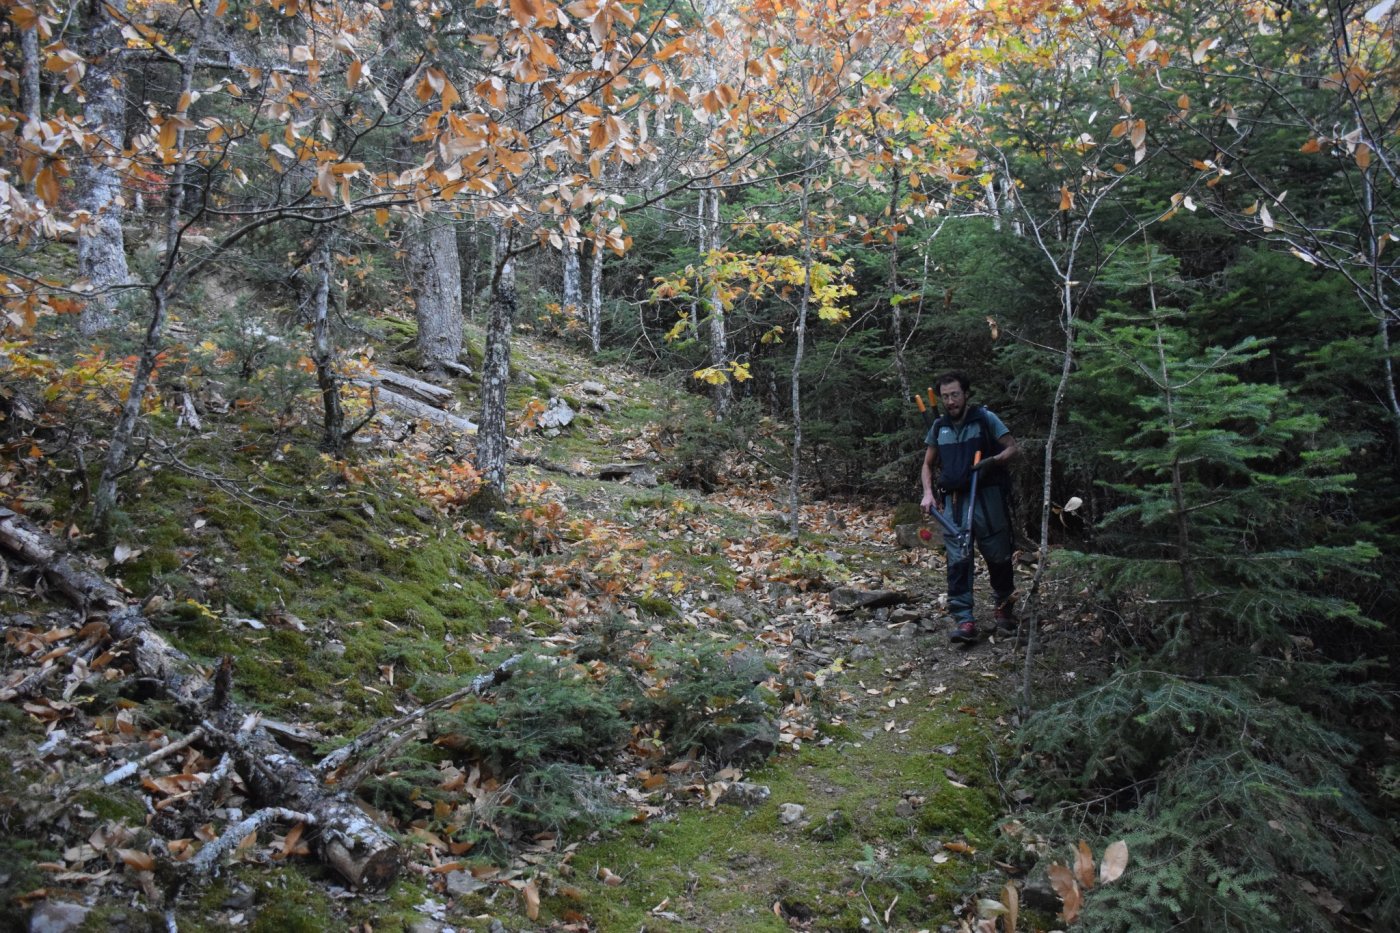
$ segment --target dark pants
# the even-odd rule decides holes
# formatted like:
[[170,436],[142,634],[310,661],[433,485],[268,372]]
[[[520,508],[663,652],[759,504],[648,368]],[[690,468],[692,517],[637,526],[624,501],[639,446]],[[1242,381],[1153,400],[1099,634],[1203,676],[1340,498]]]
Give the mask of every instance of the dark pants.
[[[1005,491],[1000,485],[978,488],[976,509],[973,516],[973,538],[988,567],[992,589],[998,604],[1010,599],[1014,592],[1011,521]],[[948,575],[948,608],[956,622],[973,621],[973,558],[970,552],[959,547],[956,539],[944,533]],[[952,521],[961,527],[969,499],[967,492],[949,494],[947,513]]]

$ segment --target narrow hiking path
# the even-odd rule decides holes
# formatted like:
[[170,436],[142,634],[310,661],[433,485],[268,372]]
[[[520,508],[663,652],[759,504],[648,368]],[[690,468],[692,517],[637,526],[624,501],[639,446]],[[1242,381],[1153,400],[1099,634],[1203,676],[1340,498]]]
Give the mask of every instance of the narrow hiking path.
[[[786,699],[779,752],[751,771],[735,766],[701,779],[686,769],[643,778],[639,802],[657,815],[576,849],[570,860],[575,880],[546,902],[548,916],[581,929],[931,929],[974,916],[977,896],[998,893],[1006,876],[992,856],[999,841],[996,827],[1014,790],[1005,783],[1017,655],[1008,639],[986,639],[971,648],[949,645],[940,601],[946,574],[940,550],[897,545],[887,509],[832,502],[803,506],[803,525],[811,539],[797,549],[773,531],[778,513],[762,482],[707,496],[704,507],[753,518],[753,539],[726,542],[725,550],[739,576],[734,595],[720,599],[708,623],[714,632],[760,649]],[[770,570],[788,548],[787,576]],[[890,604],[839,610],[864,598]],[[770,569],[744,575],[745,565]]]

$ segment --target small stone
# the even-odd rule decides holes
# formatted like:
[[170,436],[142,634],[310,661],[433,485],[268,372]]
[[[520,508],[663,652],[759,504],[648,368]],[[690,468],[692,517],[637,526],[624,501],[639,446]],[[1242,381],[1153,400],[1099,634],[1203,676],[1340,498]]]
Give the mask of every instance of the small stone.
[[45,901],[34,908],[30,916],[28,933],[71,933],[82,927],[91,909],[76,903],[61,901]]
[[800,821],[805,817],[805,809],[802,805],[794,803],[785,803],[779,806],[779,819],[782,824],[787,825],[791,825]]
[[894,811],[896,816],[904,820],[912,819],[915,813],[915,809],[909,800],[901,800],[895,807]]
[[837,810],[828,814],[823,822],[812,829],[810,834],[816,841],[834,841],[848,835],[853,827],[850,820],[843,811]]
[[736,782],[728,787],[719,797],[719,802],[749,807],[756,806],[767,801],[771,794],[771,790],[768,786],[744,782]]
[[469,872],[463,871],[449,872],[445,879],[445,888],[447,893],[452,896],[458,898],[469,896],[487,887],[487,884],[479,880]]

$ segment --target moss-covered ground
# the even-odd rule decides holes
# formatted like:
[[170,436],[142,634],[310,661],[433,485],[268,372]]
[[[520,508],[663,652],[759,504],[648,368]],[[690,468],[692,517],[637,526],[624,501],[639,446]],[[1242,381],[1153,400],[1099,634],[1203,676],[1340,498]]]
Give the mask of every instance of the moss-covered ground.
[[[709,494],[686,487],[672,457],[682,436],[704,437],[703,400],[557,351],[520,344],[511,410],[560,394],[583,406],[582,380],[599,380],[618,396],[555,437],[525,429],[507,509],[484,516],[454,500],[441,471],[462,460],[450,439],[373,435],[338,461],[318,453],[313,420],[249,422],[180,439],[178,454],[149,455],[126,480],[116,543],[87,551],[143,605],[151,624],[206,671],[233,657],[235,698],[254,712],[311,730],[306,759],[348,741],[378,719],[430,702],[512,652],[533,651],[575,664],[583,680],[627,682],[629,708],[679,680],[687,668],[675,655],[712,649],[759,672],[758,702],[780,735],[766,761],[725,762],[715,747],[681,748],[677,736],[641,731],[611,758],[587,763],[609,781],[626,821],[505,825],[517,803],[474,772],[470,739],[446,731],[386,764],[366,789],[416,865],[386,893],[347,892],[328,869],[303,856],[274,859],[289,827],[262,834],[217,877],[175,889],[166,873],[144,880],[114,852],[152,848],[165,796],[146,786],[99,787],[94,779],[177,721],[163,701],[115,678],[70,692],[71,708],[0,704],[0,726],[15,766],[0,778],[6,824],[0,836],[0,919],[17,924],[44,896],[92,897],[95,927],[154,925],[167,907],[182,929],[326,930],[541,929],[924,929],[950,922],[1001,882],[991,855],[1003,806],[998,774],[1011,658],[1003,645],[955,653],[917,623],[936,614],[937,555],[895,551],[882,510],[807,506],[798,544],[785,536],[784,494],[741,458],[708,464],[725,481]],[[838,614],[825,594],[836,585],[902,588],[916,609]],[[11,627],[43,632],[45,610],[32,580],[6,597],[3,611]],[[663,483],[654,489],[596,479],[591,467],[616,461],[651,463]],[[688,728],[723,732],[728,700],[712,697],[688,713]],[[49,797],[70,786],[87,786],[59,822],[35,822]],[[90,745],[40,756],[35,746],[64,723]],[[47,492],[55,518],[82,516],[70,487]],[[739,782],[768,788],[762,801],[730,802],[722,791]],[[131,835],[107,847],[80,848],[115,825]],[[479,890],[447,885],[454,871],[481,875]],[[206,774],[214,760],[191,758],[165,767]],[[10,643],[3,660],[18,670],[32,657]],[[207,839],[228,813],[183,831]],[[154,430],[174,435],[175,425],[157,413]]]

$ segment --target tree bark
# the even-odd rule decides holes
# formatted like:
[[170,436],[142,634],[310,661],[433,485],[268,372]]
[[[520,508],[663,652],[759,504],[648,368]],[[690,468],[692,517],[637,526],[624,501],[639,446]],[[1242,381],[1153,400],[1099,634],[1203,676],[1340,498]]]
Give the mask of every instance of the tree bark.
[[315,365],[317,382],[323,404],[323,430],[321,448],[337,457],[342,453],[345,439],[344,410],[339,391],[339,382],[335,370],[335,349],[330,320],[330,289],[332,274],[331,240],[332,230],[329,224],[317,228],[314,250],[311,261],[312,287],[312,358]]
[[481,382],[481,410],[478,427],[477,468],[483,476],[485,486],[502,498],[506,489],[506,462],[508,451],[506,416],[506,398],[510,375],[510,343],[517,302],[511,230],[502,222],[496,233],[495,266]]
[[76,205],[92,219],[81,228],[77,248],[78,276],[88,281],[92,294],[78,319],[78,330],[86,337],[108,330],[113,324],[116,298],[112,288],[127,284],[131,279],[124,248],[122,223],[125,211],[120,187],[126,101],[124,95],[126,78],[120,55],[124,45],[117,18],[126,16],[125,0],[110,0],[111,13],[103,0],[91,0],[86,19],[87,72],[83,85],[88,97],[83,106],[85,123],[93,138],[88,155],[77,163],[75,174]]
[[790,532],[795,541],[801,532],[800,513],[801,456],[802,452],[801,369],[805,353],[805,341],[811,293],[813,264],[810,208],[811,166],[804,174],[800,202],[803,242],[803,285],[799,304],[794,355],[791,372],[791,395],[793,438],[789,494]]
[[584,311],[582,292],[582,275],[580,255],[576,246],[566,240],[562,251],[562,274],[561,303],[566,319],[578,316]]
[[[726,323],[721,284],[715,271],[711,269],[711,280],[709,284],[708,309],[710,348],[710,366],[725,375],[725,379],[715,384],[712,393],[712,403],[716,417],[722,419],[728,415],[733,406],[733,389],[728,377],[730,357],[726,331]],[[718,250],[720,242],[720,199],[718,189],[710,188],[702,190],[702,197],[708,198],[708,208],[705,212],[703,222],[706,228],[706,239],[712,252]]]
[[405,233],[408,275],[415,299],[415,316],[418,327],[417,340],[418,365],[423,371],[441,373],[446,365],[457,363],[463,344],[462,276],[454,223],[430,212],[426,216],[410,218]]
[[602,290],[605,257],[604,248],[596,239],[592,246],[592,254],[590,268],[590,291],[586,314],[591,348],[595,354],[601,351]]
[[37,122],[41,117],[41,63],[37,27],[20,31],[22,63],[22,109],[27,122]]

